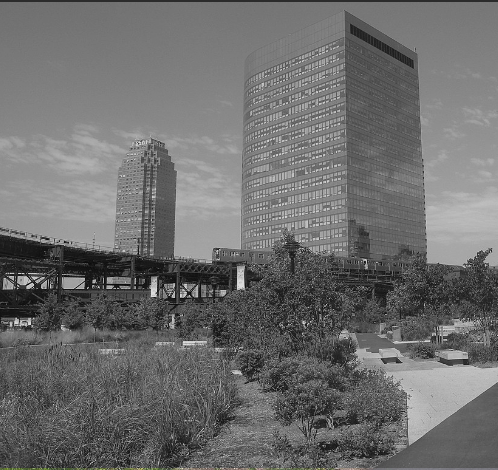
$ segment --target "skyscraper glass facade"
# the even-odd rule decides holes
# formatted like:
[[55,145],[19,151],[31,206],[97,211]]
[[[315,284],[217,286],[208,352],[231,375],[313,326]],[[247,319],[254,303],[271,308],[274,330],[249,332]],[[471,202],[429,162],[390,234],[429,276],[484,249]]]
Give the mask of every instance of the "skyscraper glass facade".
[[354,256],[376,259],[391,258],[407,253],[426,252],[425,204],[421,139],[417,54],[345,11],[255,51],[246,59],[245,70],[241,245],[243,249],[270,249],[285,227],[294,233],[297,241],[315,251],[328,251],[340,256]]
[[176,190],[176,171],[164,143],[154,139],[150,138],[133,142],[119,169],[117,190],[115,234],[115,251],[159,257],[170,257],[174,255]]

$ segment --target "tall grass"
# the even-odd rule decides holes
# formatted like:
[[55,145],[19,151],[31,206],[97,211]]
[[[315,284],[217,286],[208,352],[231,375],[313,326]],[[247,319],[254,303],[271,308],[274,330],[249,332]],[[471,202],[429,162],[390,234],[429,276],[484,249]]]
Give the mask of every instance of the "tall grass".
[[125,355],[112,357],[99,355],[96,346],[52,346],[45,348],[22,347],[3,351],[0,356],[0,462],[7,467],[161,467],[178,465],[191,449],[196,447],[214,434],[219,424],[229,417],[236,400],[236,389],[227,363],[213,352],[204,348],[184,351],[173,348],[153,348],[136,342],[127,344]]
[[0,333],[0,348],[27,345],[54,344],[60,343],[65,344],[70,344],[92,342],[120,342],[140,339],[148,343],[152,344],[156,341],[174,341],[177,335],[175,330],[163,330],[159,331],[145,330],[111,330],[103,329],[101,330],[86,326],[78,330],[45,332],[33,330],[7,330]]

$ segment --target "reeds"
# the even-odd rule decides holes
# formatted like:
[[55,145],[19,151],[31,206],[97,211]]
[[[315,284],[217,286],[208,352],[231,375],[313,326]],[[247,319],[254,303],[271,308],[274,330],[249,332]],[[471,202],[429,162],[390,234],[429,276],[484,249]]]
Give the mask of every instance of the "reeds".
[[145,343],[126,343],[126,354],[121,356],[103,356],[98,354],[97,347],[89,345],[67,346],[59,345],[42,348],[22,347],[4,351],[0,356],[0,461],[7,467],[161,467],[178,465],[190,450],[200,445],[215,433],[220,423],[228,418],[236,402],[236,390],[228,364],[209,349],[179,350],[175,348],[152,348]]

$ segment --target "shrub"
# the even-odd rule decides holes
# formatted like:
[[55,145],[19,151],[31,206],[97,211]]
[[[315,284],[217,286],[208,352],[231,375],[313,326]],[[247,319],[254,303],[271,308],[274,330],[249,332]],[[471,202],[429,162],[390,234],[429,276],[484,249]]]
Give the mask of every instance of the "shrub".
[[388,454],[394,450],[395,441],[394,436],[382,427],[378,427],[373,423],[363,423],[350,426],[341,431],[338,437],[336,438],[337,450],[347,457],[370,457],[378,455]]
[[435,354],[438,349],[437,345],[433,343],[418,342],[408,345],[408,350],[411,358],[416,358],[427,359],[434,358]]
[[354,371],[352,375],[352,388],[345,393],[344,402],[344,408],[348,422],[355,424],[367,421],[380,425],[384,423],[398,421],[402,416],[406,408],[406,394],[401,388],[399,382],[395,382],[393,377],[386,375],[385,371],[381,370],[371,370],[363,369],[358,371]]
[[442,348],[448,349],[467,350],[470,342],[469,335],[464,333],[449,333],[446,342],[443,343]]
[[328,336],[324,338],[310,338],[308,345],[305,349],[306,353],[323,361],[327,361],[345,368],[351,369],[355,368],[357,364],[356,347],[356,343],[350,338],[342,339],[332,336]]
[[305,356],[294,356],[280,361],[272,360],[267,363],[261,372],[259,379],[262,386],[265,391],[275,391],[284,392],[291,388],[296,384],[303,383],[313,380],[321,380],[330,388],[344,391],[347,385],[347,378],[345,372],[341,367],[324,362],[317,359]]
[[401,337],[403,341],[426,340],[424,339],[430,338],[433,328],[432,323],[422,318],[412,321],[402,322],[401,329]]
[[332,415],[340,406],[342,394],[336,390],[327,387],[327,383],[321,380],[312,380],[295,384],[285,392],[279,395],[274,405],[276,419],[284,425],[289,425],[297,421],[297,426],[303,434],[307,443],[310,444],[315,440],[317,430],[314,425],[317,415]]
[[251,350],[244,350],[239,352],[236,357],[235,360],[237,366],[241,371],[244,376],[250,381],[258,377],[264,365],[265,361],[265,356],[264,351],[257,349],[253,349]]

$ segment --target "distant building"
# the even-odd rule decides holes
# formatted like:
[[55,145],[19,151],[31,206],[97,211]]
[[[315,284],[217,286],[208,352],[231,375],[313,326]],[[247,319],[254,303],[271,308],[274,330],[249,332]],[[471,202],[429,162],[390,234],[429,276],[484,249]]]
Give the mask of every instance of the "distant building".
[[402,256],[416,252],[426,253],[426,226],[417,53],[345,11],[259,49],[248,56],[245,65],[243,133],[241,249],[270,249],[285,227],[294,233],[297,241],[315,251],[335,252],[339,256],[352,256],[379,259]]
[[116,251],[149,256],[169,257],[174,255],[175,221],[176,189],[176,171],[164,143],[154,139],[134,140],[119,169],[117,189],[115,233],[114,247]]

